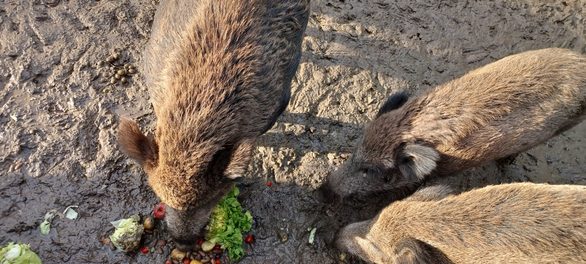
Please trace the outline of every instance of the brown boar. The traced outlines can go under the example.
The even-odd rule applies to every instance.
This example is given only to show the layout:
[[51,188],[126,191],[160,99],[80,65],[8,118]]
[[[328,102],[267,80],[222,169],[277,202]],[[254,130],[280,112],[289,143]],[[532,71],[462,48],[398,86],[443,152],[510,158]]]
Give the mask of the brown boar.
[[586,263],[586,186],[568,185],[555,185],[523,183],[490,186],[443,198],[424,195],[395,202],[384,208],[380,214],[371,220],[352,224],[342,229],[336,242],[339,248],[372,263]]
[[157,120],[154,138],[148,138],[142,134],[137,124],[129,119],[122,119],[119,128],[119,142],[123,151],[142,165],[148,177],[148,182],[156,194],[168,207],[167,221],[171,235],[181,249],[189,249],[207,222],[212,209],[219,200],[232,187],[232,180],[242,175],[247,167],[256,138],[272,127],[289,102],[291,83],[300,61],[302,40],[309,16],[309,0],[287,0],[283,1],[261,0],[206,0],[190,1],[162,0],[156,12],[150,40],[144,54],[144,74]]
[[329,200],[340,201],[348,200],[352,203],[362,204],[375,194],[398,192],[408,189],[412,191],[426,179],[451,174],[527,150],[572,127],[584,119],[586,100],[586,56],[564,49],[550,48],[525,52],[509,56],[468,73],[461,77],[411,98],[402,93],[392,95],[382,107],[375,119],[366,126],[362,140],[348,161],[330,175],[321,189]]

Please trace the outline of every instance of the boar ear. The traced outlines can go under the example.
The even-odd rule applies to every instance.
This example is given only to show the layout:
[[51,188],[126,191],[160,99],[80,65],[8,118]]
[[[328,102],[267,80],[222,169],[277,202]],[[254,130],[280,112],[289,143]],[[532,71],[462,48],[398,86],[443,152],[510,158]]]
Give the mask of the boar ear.
[[430,147],[425,146],[418,144],[406,144],[398,158],[398,166],[402,174],[406,177],[415,181],[421,181],[436,168],[436,163],[439,159],[439,153],[434,149]]
[[416,264],[447,264],[454,263],[438,249],[426,243],[416,239],[409,237],[401,240],[399,242],[393,251],[392,259],[394,259],[393,263]]
[[253,139],[248,139],[241,142],[231,155],[229,164],[224,174],[227,178],[231,179],[235,179],[241,177],[246,173],[252,154],[254,148],[255,140]]
[[157,146],[153,138],[150,139],[143,135],[138,126],[137,123],[127,118],[122,117],[118,129],[118,141],[121,148],[124,153],[131,158],[139,162],[139,164],[144,165],[147,163],[155,163],[158,150]]
[[408,100],[408,95],[406,92],[402,91],[393,94],[389,96],[385,102],[383,103],[376,116],[377,117],[378,117],[383,114],[399,108],[405,104]]
[[230,144],[225,145],[214,154],[208,165],[207,170],[207,174],[218,175],[224,175],[229,165],[232,154],[235,150],[235,146]]

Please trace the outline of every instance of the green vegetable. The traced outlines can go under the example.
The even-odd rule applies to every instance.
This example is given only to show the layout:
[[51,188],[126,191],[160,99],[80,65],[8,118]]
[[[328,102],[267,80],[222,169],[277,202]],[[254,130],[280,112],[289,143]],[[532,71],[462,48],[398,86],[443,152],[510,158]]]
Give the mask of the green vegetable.
[[36,253],[31,250],[29,245],[25,244],[15,244],[11,242],[7,246],[0,248],[0,264],[42,264],[41,260]]
[[53,209],[46,213],[44,217],[44,221],[39,225],[41,234],[46,235],[50,232],[51,223],[52,221],[55,217],[57,213],[57,211]]
[[138,248],[144,229],[143,225],[140,222],[140,218],[138,215],[134,215],[129,218],[118,220],[111,223],[116,229],[114,233],[110,235],[110,239],[113,245],[120,250],[127,252],[133,251]]
[[218,203],[212,212],[210,222],[206,228],[207,232],[206,237],[207,242],[220,245],[227,250],[229,258],[232,260],[237,260],[244,255],[243,240],[242,232],[243,233],[250,231],[252,224],[252,217],[250,211],[244,211],[236,198],[239,194],[239,190],[235,185],[230,192]]

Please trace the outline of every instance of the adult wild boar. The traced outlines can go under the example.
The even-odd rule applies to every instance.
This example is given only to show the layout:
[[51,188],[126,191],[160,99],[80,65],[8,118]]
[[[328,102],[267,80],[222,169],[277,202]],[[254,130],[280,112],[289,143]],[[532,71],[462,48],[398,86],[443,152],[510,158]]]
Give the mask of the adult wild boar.
[[470,72],[461,77],[411,98],[401,93],[393,95],[384,103],[375,119],[366,126],[362,140],[349,160],[329,176],[321,189],[329,200],[347,200],[361,205],[374,194],[397,192],[419,186],[424,180],[451,174],[527,150],[576,125],[584,119],[586,100],[586,56],[564,49],[550,48],[525,52],[509,56]]
[[446,197],[444,189],[438,194],[434,194],[436,186],[423,189],[407,199],[390,204],[374,219],[352,224],[342,229],[336,242],[339,248],[373,263],[507,263],[586,263],[586,187],[574,185],[555,185],[524,183],[516,183],[484,187],[460,194]]
[[195,241],[196,237],[207,222],[212,209],[231,187],[231,180],[242,175],[247,167],[255,139],[272,127],[289,102],[291,82],[300,61],[302,40],[309,16],[309,0],[196,0],[192,1],[162,0],[156,12],[150,40],[144,54],[144,74],[157,120],[154,138],[146,138],[134,121],[122,118],[119,128],[119,143],[126,154],[140,163],[148,176],[148,182],[156,194],[168,207],[167,221],[170,233],[180,248],[189,249]]

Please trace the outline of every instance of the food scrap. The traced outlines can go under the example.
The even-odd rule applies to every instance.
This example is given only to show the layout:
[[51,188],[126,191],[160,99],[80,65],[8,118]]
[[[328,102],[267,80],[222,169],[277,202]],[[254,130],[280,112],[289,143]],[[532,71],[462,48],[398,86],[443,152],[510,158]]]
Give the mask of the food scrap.
[[153,215],[155,219],[161,220],[164,219],[165,215],[165,204],[163,203],[158,203],[155,207],[153,211]]
[[222,248],[227,250],[228,256],[231,260],[237,260],[244,255],[243,240],[242,234],[251,230],[253,220],[251,213],[243,210],[241,205],[237,199],[240,190],[234,186],[230,192],[219,202],[212,212],[209,224],[206,228],[207,232],[206,237],[206,241],[201,246],[204,251],[213,249],[214,245],[219,244]]
[[11,242],[7,245],[1,248],[0,249],[0,263],[5,264],[42,264],[41,260],[36,253],[31,250],[29,245],[25,244],[16,244]]
[[248,234],[245,238],[245,240],[244,238],[245,243],[250,244],[254,243],[255,239],[253,235],[252,234]]
[[44,217],[44,221],[39,225],[41,234],[46,235],[50,232],[51,223],[57,214],[57,211],[53,209],[46,213]]
[[313,227],[310,231],[309,237],[309,241],[308,239],[309,244],[313,244],[314,242],[316,230],[315,226],[314,229]]
[[79,206],[69,206],[63,211],[63,215],[68,219],[73,220],[77,219],[78,215],[78,213],[72,208],[76,208]]
[[152,231],[154,229],[155,225],[155,221],[153,217],[151,216],[147,216],[143,221],[143,226],[145,231]]
[[143,234],[144,228],[140,222],[140,218],[138,215],[134,215],[129,218],[118,220],[111,223],[116,229],[114,233],[110,235],[110,239],[113,245],[120,250],[127,252],[133,251],[139,246],[142,234]]

